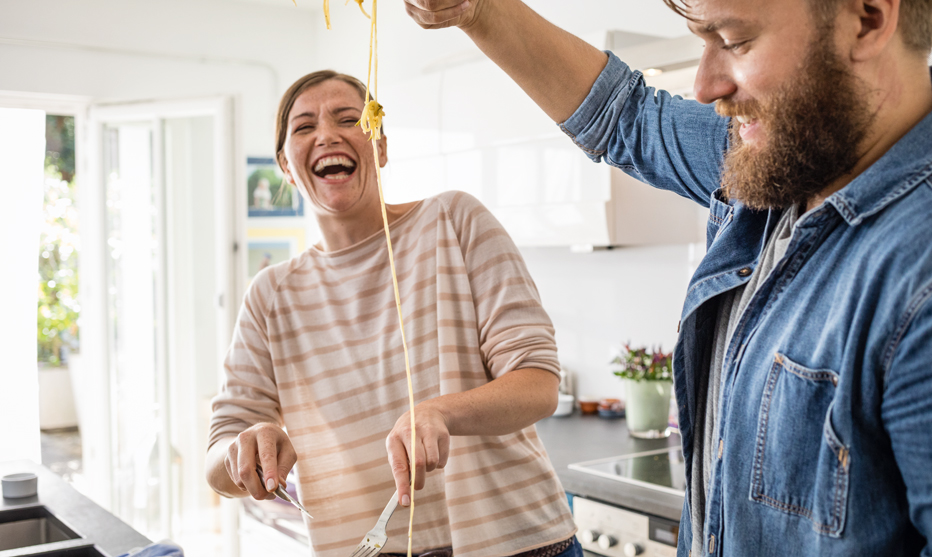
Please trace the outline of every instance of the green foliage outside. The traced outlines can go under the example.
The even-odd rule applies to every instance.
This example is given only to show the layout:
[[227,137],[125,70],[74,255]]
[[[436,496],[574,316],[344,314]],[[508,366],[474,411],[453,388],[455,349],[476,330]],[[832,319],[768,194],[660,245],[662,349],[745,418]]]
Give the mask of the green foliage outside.
[[672,381],[672,353],[664,353],[658,348],[654,353],[646,348],[633,348],[626,343],[620,354],[613,359],[611,363],[620,366],[619,370],[613,371],[616,376],[637,381]]
[[77,300],[78,290],[78,216],[76,204],[74,138],[74,117],[46,115],[46,154],[43,210],[44,218],[40,233],[37,324],[38,344],[38,360],[53,365],[61,364],[63,348],[73,351],[77,350],[79,341],[78,322],[80,307]]

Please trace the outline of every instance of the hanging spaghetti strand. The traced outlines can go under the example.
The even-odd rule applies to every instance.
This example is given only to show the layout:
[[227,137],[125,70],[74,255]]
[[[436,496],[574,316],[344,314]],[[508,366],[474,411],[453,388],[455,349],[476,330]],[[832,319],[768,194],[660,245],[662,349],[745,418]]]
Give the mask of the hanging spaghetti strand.
[[[411,488],[410,501],[407,556],[412,557],[413,524],[414,520],[414,489],[416,478],[415,458],[416,444],[415,406],[412,377],[396,270],[387,213],[381,179],[378,146],[378,141],[381,137],[383,107],[376,101],[378,84],[377,0],[373,0],[370,30],[370,47],[365,102],[358,124],[364,133],[369,133],[373,149],[384,231],[386,238],[395,299],[401,333],[404,354],[409,404],[411,435],[409,453],[410,483]],[[362,9],[361,0],[355,0],[360,3]]]

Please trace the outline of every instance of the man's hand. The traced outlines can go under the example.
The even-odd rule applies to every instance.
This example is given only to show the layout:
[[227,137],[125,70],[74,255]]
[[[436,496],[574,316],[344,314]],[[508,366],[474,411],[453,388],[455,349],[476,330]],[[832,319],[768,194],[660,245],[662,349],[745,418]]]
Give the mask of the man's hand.
[[[416,424],[416,435],[414,455],[416,474],[414,487],[418,490],[424,488],[426,472],[445,467],[449,456],[450,434],[444,415],[431,405],[431,401],[427,401],[416,406],[415,410]],[[405,412],[396,422],[386,441],[389,462],[398,492],[399,502],[404,506],[410,506],[410,477],[411,431],[410,412]]]
[[[296,462],[297,458],[293,445],[285,432],[273,423],[260,423],[249,428],[238,435],[228,447],[223,462],[230,479],[237,488],[258,500],[274,499],[275,495],[271,493],[279,485],[285,485],[288,473]],[[261,480],[256,470],[257,465],[261,466],[263,474]]]
[[483,0],[405,0],[405,5],[408,15],[424,29],[433,29],[460,26],[466,26],[472,21],[478,6]]

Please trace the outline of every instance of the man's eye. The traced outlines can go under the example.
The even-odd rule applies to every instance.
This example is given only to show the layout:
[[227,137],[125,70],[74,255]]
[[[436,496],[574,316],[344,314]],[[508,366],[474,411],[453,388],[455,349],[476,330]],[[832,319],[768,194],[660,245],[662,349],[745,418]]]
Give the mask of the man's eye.
[[749,41],[742,41],[723,45],[722,49],[729,51],[737,51],[741,49],[748,44]]

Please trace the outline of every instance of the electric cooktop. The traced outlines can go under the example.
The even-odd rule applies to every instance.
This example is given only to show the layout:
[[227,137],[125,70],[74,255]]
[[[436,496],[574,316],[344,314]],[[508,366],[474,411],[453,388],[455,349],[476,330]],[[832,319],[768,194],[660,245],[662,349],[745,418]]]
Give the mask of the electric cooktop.
[[685,494],[685,464],[681,447],[670,447],[661,449],[572,464],[568,465],[570,469],[671,494],[681,496]]

